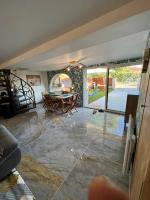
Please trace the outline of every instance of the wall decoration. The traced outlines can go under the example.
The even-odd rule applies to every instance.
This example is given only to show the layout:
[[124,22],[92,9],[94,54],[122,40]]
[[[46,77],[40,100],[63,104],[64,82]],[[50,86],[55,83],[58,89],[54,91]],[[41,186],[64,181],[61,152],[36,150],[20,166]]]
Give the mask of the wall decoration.
[[27,82],[32,86],[40,86],[41,84],[41,79],[40,75],[26,75]]

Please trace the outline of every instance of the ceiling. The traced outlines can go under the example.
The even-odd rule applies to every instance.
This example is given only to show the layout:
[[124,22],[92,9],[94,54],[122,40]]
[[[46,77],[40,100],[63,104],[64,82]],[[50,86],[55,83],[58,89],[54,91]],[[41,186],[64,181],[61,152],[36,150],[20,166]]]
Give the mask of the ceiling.
[[75,28],[109,12],[131,1],[132,0],[113,0],[109,1],[103,0],[44,0],[23,0],[25,1],[15,0],[11,1],[9,0],[0,1],[0,63],[1,63],[40,44],[46,41],[56,37]]
[[148,34],[148,31],[144,31],[142,32],[121,38],[108,42],[97,45],[77,51],[70,53],[69,53],[49,59],[36,62],[36,58],[33,62],[33,60],[16,65],[12,68],[17,69],[24,69],[44,71],[56,70],[61,69],[69,65],[69,62],[74,61],[78,61],[88,66],[89,65],[108,62],[113,61],[125,59],[142,57],[144,49],[145,48]]
[[144,0],[144,5],[142,0],[135,0],[131,1],[117,0],[108,1],[102,0],[82,0],[85,6],[81,6],[81,0],[62,0],[58,2],[58,0],[53,1],[49,0],[31,0],[24,1],[14,0],[13,2],[6,0],[0,3],[0,23],[1,27],[0,32],[0,68],[25,69],[35,71],[43,71],[56,70],[64,68],[72,61],[79,61],[86,65],[91,65],[106,62],[138,57],[142,57],[150,27],[149,18],[150,20],[150,4],[149,0]]
[[90,34],[77,40],[77,39],[70,42],[52,50],[50,50],[42,54],[38,55],[26,60],[12,66],[13,69],[24,69],[44,71],[55,70],[61,69],[65,67],[72,61],[79,61],[85,65],[90,65],[118,60],[125,59],[141,57],[143,56],[143,52],[145,48],[148,35],[150,28],[149,20],[150,18],[150,11],[148,11],[143,13],[114,24],[98,31]]

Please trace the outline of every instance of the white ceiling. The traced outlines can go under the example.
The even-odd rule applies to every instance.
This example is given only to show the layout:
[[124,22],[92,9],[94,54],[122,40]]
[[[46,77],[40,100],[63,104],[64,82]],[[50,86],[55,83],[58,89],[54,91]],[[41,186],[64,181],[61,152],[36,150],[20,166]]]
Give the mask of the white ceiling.
[[77,61],[82,60],[80,62],[87,66],[95,64],[108,62],[113,61],[132,58],[142,57],[144,49],[146,45],[147,35],[148,37],[148,31],[144,31],[139,33],[128,36],[121,38],[108,42],[97,45],[77,51],[70,53],[65,54],[57,57],[54,57],[50,59],[34,63],[33,61],[27,63],[25,62],[14,66],[14,69],[20,68],[24,69],[44,71],[55,70],[61,69],[65,67],[69,64],[70,61]]
[[[70,0],[61,0],[61,5],[59,0],[52,1],[50,0],[36,0],[24,1],[14,0],[12,5],[11,1],[5,0],[4,3],[0,2],[0,24],[2,28],[0,30],[0,68],[22,69],[26,69],[34,71],[45,71],[62,69],[67,66],[69,61],[79,61],[85,65],[89,65],[112,61],[138,57],[142,57],[150,27],[149,18],[150,20],[150,1],[146,0],[144,5],[142,0],[135,0],[123,6],[121,6],[129,1],[112,0],[108,7],[108,1],[102,0],[81,0],[86,1],[85,6],[81,6],[81,1],[79,0],[74,1]],[[98,16],[101,16],[90,22],[88,21]],[[46,42],[41,45],[36,47],[39,43]],[[83,26],[85,22],[89,22]],[[78,28],[71,30],[71,29],[76,27]],[[108,11],[113,10],[112,12]],[[115,10],[114,9],[120,7]]]
[[150,11],[147,11],[135,16],[134,16],[122,21],[95,32],[88,35],[79,39],[74,40],[66,44],[52,50],[50,50],[45,53],[38,55],[26,60],[14,65],[13,67],[14,69],[21,68],[25,68],[31,70],[38,70],[42,71],[55,70],[61,69],[67,66],[70,61],[76,61],[81,60],[80,62],[86,65],[89,65],[118,60],[138,57],[142,57],[144,49],[146,45],[147,38],[150,27],[149,18],[150,20]]
[[46,41],[56,37],[75,28],[109,12],[131,1],[132,0],[112,0],[108,1],[104,0],[26,0],[22,1],[18,0],[4,0],[0,2],[0,63],[1,63],[26,51]]

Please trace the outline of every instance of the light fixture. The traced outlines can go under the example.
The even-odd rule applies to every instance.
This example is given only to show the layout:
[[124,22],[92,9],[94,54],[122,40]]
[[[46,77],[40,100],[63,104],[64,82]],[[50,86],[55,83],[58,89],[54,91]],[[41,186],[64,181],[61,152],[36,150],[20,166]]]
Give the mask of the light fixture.
[[83,69],[81,68],[85,65],[84,64],[75,62],[76,61],[73,61],[69,63],[70,65],[65,68],[68,72],[72,69]]
[[70,71],[70,66],[68,66],[67,69],[67,71]]
[[84,65],[80,63],[78,67],[81,69],[83,66]]

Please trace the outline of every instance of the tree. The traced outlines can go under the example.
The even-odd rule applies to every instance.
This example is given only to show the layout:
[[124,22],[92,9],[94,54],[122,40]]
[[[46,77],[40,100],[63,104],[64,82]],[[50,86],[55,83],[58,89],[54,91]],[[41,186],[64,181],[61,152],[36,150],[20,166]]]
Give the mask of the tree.
[[113,69],[110,73],[110,77],[115,78],[116,78],[118,82],[133,82],[137,81],[138,77],[139,79],[139,74],[135,73],[130,69],[126,67],[121,67],[123,68],[119,68]]

